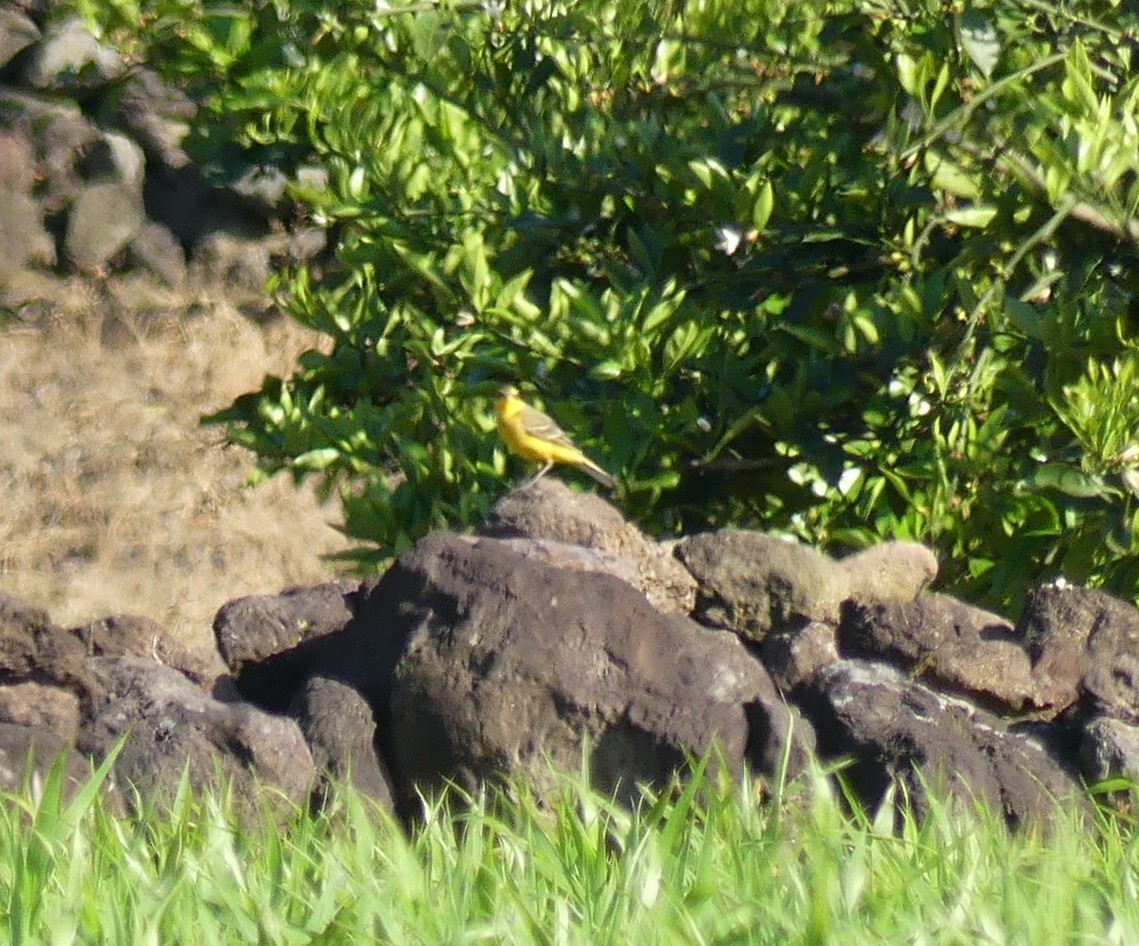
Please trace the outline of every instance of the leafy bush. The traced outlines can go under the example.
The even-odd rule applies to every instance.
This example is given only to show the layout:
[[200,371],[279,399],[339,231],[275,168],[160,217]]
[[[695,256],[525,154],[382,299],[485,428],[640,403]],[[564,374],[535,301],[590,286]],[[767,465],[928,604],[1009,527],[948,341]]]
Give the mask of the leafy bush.
[[335,262],[318,274],[302,268],[279,282],[290,313],[329,336],[326,347],[217,417],[273,471],[314,476],[342,497],[347,531],[391,554],[431,527],[475,522],[517,476],[492,434],[488,398],[504,379],[531,383],[531,395],[623,482],[621,507],[652,529],[668,532],[735,523],[784,530],[830,548],[859,547],[888,536],[930,541],[943,554],[945,583],[976,599],[1011,607],[1034,579],[1059,574],[1133,595],[1139,570],[1134,501],[1118,477],[1138,462],[1134,337],[1139,149],[1138,13],[1108,0],[1058,4],[1004,0],[952,9],[919,0],[678,0],[673,3],[534,0],[518,4],[239,5],[250,29],[225,33],[225,56],[182,53],[173,63],[215,63],[216,86],[197,141],[223,165],[236,141],[246,160],[321,164],[328,187],[296,190],[336,238]]

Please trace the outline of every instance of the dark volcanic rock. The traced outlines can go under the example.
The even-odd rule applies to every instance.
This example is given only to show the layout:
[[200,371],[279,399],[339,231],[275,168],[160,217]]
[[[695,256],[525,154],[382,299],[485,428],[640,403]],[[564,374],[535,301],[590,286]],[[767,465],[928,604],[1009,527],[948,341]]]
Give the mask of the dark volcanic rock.
[[843,774],[862,802],[871,808],[878,807],[891,783],[898,782],[919,816],[928,811],[929,791],[961,800],[967,805],[980,800],[1004,816],[1010,825],[1046,824],[1057,803],[1087,807],[1078,778],[1033,737],[1013,731],[1000,719],[961,700],[949,698],[907,678],[886,665],[857,660],[843,660],[823,668],[800,692],[800,705],[817,729],[820,752],[831,758],[851,757],[853,761]]
[[936,577],[938,570],[937,558],[931,550],[919,543],[900,541],[890,541],[873,546],[841,559],[838,563],[848,578],[847,597],[863,603],[911,601],[918,597]]
[[250,596],[227,602],[216,614],[213,627],[220,654],[236,678],[238,687],[244,697],[264,707],[280,710],[287,708],[296,690],[314,669],[314,654],[321,651],[318,640],[343,630],[353,616],[355,586],[344,582],[334,582],[311,587],[290,589],[278,595]]
[[290,589],[276,595],[261,595],[238,598],[223,605],[214,619],[214,629],[219,651],[232,672],[239,675],[247,663],[260,660],[294,647],[305,640],[325,635],[343,628],[353,616],[349,597],[355,588],[348,583],[333,582],[315,586]]
[[[27,129],[6,129],[0,132],[0,191],[13,194],[31,195],[36,182],[35,154]],[[0,107],[0,117],[4,117],[4,110]],[[38,207],[35,212],[38,220],[39,212]]]
[[86,661],[87,653],[81,642],[62,629],[52,624],[46,612],[0,593],[0,682],[10,683],[33,682],[64,688],[74,693],[86,708],[92,699],[93,680]]
[[26,782],[40,787],[61,754],[66,756],[64,764],[64,796],[69,799],[86,783],[91,774],[91,768],[86,758],[74,751],[69,742],[56,733],[42,727],[0,723],[0,792],[18,793]]
[[836,628],[830,624],[818,621],[812,621],[802,627],[778,631],[768,635],[760,646],[759,652],[762,661],[783,693],[791,693],[795,688],[809,680],[820,668],[839,659]]
[[1088,716],[1105,713],[1133,723],[1139,718],[1139,691],[1134,686],[1133,673],[1139,659],[1139,609],[1102,591],[1059,583],[1040,586],[1030,594],[1016,628],[1033,660],[1033,670],[1042,694],[1058,711],[1068,708],[1083,693],[1082,706]]
[[141,231],[145,218],[140,195],[128,187],[117,183],[98,183],[85,188],[77,195],[69,211],[64,241],[65,255],[73,267],[81,271],[95,271],[103,267]]
[[[650,540],[623,517],[612,504],[593,492],[576,492],[553,476],[547,476],[511,491],[498,502],[479,530],[481,536],[518,540],[516,548],[538,561],[549,555],[554,543],[563,547],[588,549],[595,553],[587,565],[569,566],[611,573],[642,591],[654,607],[665,613],[691,613],[695,600],[695,581],[673,556],[671,546]],[[528,550],[524,540],[536,540]]]
[[133,68],[116,89],[116,97],[109,104],[116,117],[117,123],[135,137],[154,163],[173,169],[182,169],[190,163],[190,159],[181,146],[197,107],[182,91],[166,83],[151,68]]
[[185,282],[187,271],[185,253],[180,243],[167,227],[153,222],[149,222],[144,224],[137,236],[132,240],[128,248],[130,261],[144,268],[157,277],[168,286],[177,287]]
[[78,697],[71,691],[58,686],[48,686],[33,682],[0,685],[0,722],[46,730],[54,733],[70,745],[75,742],[80,724],[80,709]]
[[80,737],[79,748],[101,760],[125,736],[125,741],[113,767],[117,784],[137,790],[140,799],[171,800],[185,772],[194,790],[216,787],[218,775],[231,785],[237,804],[255,807],[267,793],[254,791],[259,784],[273,788],[295,805],[304,804],[316,776],[312,758],[296,720],[273,716],[245,703],[222,703],[210,698],[181,673],[150,660],[135,657],[94,658],[91,662],[104,701],[94,718],[85,723]]
[[0,11],[0,68],[7,66],[17,55],[37,41],[40,37],[40,31],[32,20],[10,5],[5,5]]
[[705,625],[731,630],[744,637],[760,642],[773,630],[791,630],[813,620],[837,624],[842,601],[849,595],[848,573],[832,559],[807,546],[753,531],[725,529],[686,538],[677,543],[674,553],[698,582],[697,602],[693,617]]
[[845,656],[880,659],[896,664],[935,685],[942,685],[957,693],[966,693],[998,711],[1015,713],[1034,702],[1036,686],[1027,652],[1020,646],[1010,623],[996,615],[944,595],[929,594],[910,602],[868,605],[850,602],[845,606],[839,632],[839,650]]
[[322,676],[315,676],[306,681],[297,694],[293,710],[312,753],[316,768],[327,777],[349,783],[390,810],[394,809],[392,787],[386,768],[378,755],[375,740],[376,725],[371,708],[360,692],[348,684]]
[[[609,575],[561,571],[527,560],[499,541],[435,532],[402,557],[374,590],[376,611],[388,615],[388,643],[404,642],[391,685],[391,757],[399,794],[406,800],[416,787],[429,788],[450,779],[470,788],[505,774],[523,775],[541,791],[549,779],[548,763],[572,772],[579,769],[583,740],[592,747],[591,774],[599,789],[633,794],[636,783],[660,783],[681,767],[687,753],[701,754],[717,746],[727,767],[738,774],[749,763],[768,776],[780,757],[793,714],[779,698],[763,666],[732,635],[704,629],[684,617],[656,612],[641,593]],[[796,722],[793,763],[801,763],[811,744],[802,720]]]
[[51,24],[30,57],[22,78],[25,83],[38,88],[69,87],[81,89],[97,87],[122,74],[124,67],[122,57],[114,50],[100,43],[83,24],[77,16]]
[[0,237],[6,250],[0,258],[0,285],[8,284],[27,265],[49,265],[55,261],[55,247],[52,239],[45,228],[38,203],[26,194],[0,189]]
[[95,145],[99,138],[99,129],[87,119],[75,103],[52,101],[10,89],[0,89],[0,126],[5,126],[19,133],[31,145],[34,164],[32,170],[36,180],[35,193],[40,206],[39,218],[43,219],[63,211],[84,186],[77,167],[79,155]]
[[1100,717],[1089,722],[1084,728],[1079,749],[1079,758],[1081,770],[1086,778],[1093,783],[1115,777],[1123,777],[1139,783],[1139,727],[1108,717]]
[[216,680],[227,671],[215,647],[191,650],[174,635],[151,619],[139,615],[121,614],[102,618],[70,630],[71,634],[81,641],[88,656],[94,657],[134,656],[151,658],[160,663],[174,668],[207,690],[212,688]]

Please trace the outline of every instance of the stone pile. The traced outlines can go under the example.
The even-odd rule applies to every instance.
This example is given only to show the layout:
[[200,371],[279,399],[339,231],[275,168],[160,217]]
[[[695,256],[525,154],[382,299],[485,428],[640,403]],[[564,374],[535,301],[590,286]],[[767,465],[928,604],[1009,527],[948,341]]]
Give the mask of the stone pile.
[[320,802],[331,780],[348,780],[387,807],[413,815],[419,796],[452,782],[471,790],[505,776],[526,779],[541,795],[556,769],[578,772],[585,744],[595,787],[631,799],[643,784],[661,786],[704,753],[726,775],[749,774],[762,784],[797,776],[811,762],[847,761],[842,778],[871,809],[892,791],[922,813],[932,792],[994,808],[1013,826],[1045,821],[1057,802],[1091,809],[1083,782],[1139,772],[1139,610],[1098,591],[1056,583],[1036,588],[1016,622],[927,589],[938,572],[933,553],[914,543],[887,543],[840,560],[763,533],[728,529],[661,544],[645,537],[604,500],[547,477],[507,495],[475,536],[439,531],[424,538],[379,577],[357,585],[337,583],[230,601],[215,616],[216,651],[189,653],[172,644],[162,628],[140,617],[116,616],[65,630],[45,614],[11,599],[0,599],[0,774],[10,788],[31,748],[39,766],[64,747],[75,779],[121,742],[111,781],[127,798],[169,795],[186,772],[196,788],[226,778],[239,798],[257,798],[256,786],[301,805]]
[[183,92],[163,81],[152,68],[133,64],[92,35],[78,19],[67,17],[50,3],[28,0],[0,7],[0,242],[0,310],[30,318],[68,290],[68,276],[135,278],[134,294],[164,300],[163,291],[192,291],[224,285],[227,299],[252,316],[266,315],[265,283],[277,262],[309,258],[324,248],[323,234],[315,230],[286,231],[281,225],[291,214],[284,173],[276,169],[234,169],[239,179],[224,187],[209,183],[182,145],[197,107]]

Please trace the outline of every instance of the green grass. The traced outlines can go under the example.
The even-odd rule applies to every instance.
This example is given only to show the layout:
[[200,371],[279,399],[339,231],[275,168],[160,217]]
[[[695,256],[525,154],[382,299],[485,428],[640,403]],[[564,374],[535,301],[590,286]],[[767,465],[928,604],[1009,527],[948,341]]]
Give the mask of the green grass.
[[1090,830],[1063,816],[1049,835],[1011,835],[985,812],[957,816],[940,807],[923,823],[851,817],[820,782],[775,804],[758,804],[749,790],[724,791],[698,778],[687,789],[647,798],[631,813],[567,779],[558,801],[543,809],[522,791],[459,805],[428,805],[423,826],[410,834],[347,791],[321,816],[297,815],[286,824],[242,824],[223,800],[180,794],[169,811],[127,818],[110,814],[93,792],[65,805],[51,781],[38,802],[27,792],[0,807],[0,942],[55,944],[368,944],[532,943],[631,946],[638,944],[1009,944],[1139,943],[1139,844],[1128,825],[1110,818]]

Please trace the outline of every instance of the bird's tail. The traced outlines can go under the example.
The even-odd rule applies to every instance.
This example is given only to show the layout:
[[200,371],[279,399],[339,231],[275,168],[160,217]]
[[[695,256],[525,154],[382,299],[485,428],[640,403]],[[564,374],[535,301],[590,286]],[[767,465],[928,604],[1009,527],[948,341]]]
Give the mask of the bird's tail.
[[608,490],[614,490],[617,484],[615,479],[604,470],[592,461],[587,458],[583,457],[580,463],[577,464],[578,469],[588,475]]

